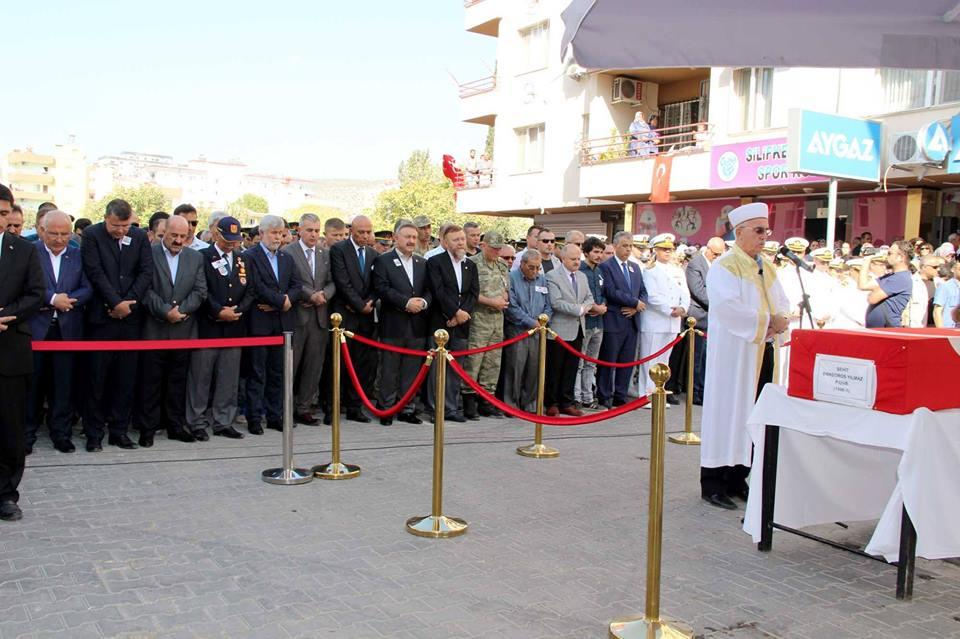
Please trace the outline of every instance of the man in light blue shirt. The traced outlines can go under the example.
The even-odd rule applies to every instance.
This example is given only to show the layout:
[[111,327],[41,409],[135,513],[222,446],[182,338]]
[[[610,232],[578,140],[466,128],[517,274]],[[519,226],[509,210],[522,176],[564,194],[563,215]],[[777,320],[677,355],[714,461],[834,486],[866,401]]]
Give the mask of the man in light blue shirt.
[[[509,304],[505,312],[505,338],[508,339],[539,325],[537,319],[540,314],[553,315],[546,279],[541,271],[542,258],[537,250],[527,249],[522,253],[519,268],[510,274]],[[504,371],[504,400],[520,408],[532,412],[535,408],[539,355],[539,340],[536,335],[505,348],[503,363]]]
[[952,278],[939,286],[934,296],[933,307],[933,314],[935,326],[945,328],[958,328],[958,323],[954,314],[960,303],[960,262],[954,262],[951,270]]

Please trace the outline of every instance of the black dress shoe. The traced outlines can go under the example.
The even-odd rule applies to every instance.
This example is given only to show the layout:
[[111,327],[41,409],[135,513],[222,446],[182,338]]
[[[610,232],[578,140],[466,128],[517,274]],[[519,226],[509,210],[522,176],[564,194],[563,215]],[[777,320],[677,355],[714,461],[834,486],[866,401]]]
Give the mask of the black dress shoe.
[[614,408],[622,406],[626,404],[626,400],[620,399],[614,399],[610,405]]
[[248,422],[248,432],[253,435],[263,435],[264,431],[260,423],[258,422]]
[[88,439],[85,444],[85,448],[87,452],[102,452],[102,447],[100,441]]
[[228,427],[218,432],[214,432],[214,436],[220,436],[233,439],[242,439],[244,438],[243,434],[239,432],[232,427]]
[[361,411],[357,410],[358,411],[347,411],[346,418],[351,421],[362,423],[368,423],[372,420]]
[[193,434],[185,430],[177,429],[172,431],[168,430],[168,439],[180,441],[186,443],[192,443],[196,441],[196,439]]
[[131,450],[139,447],[125,434],[119,435],[110,435],[108,438],[108,444],[123,449]]
[[730,497],[733,497],[745,502],[748,500],[749,491],[748,487],[742,487],[737,489],[729,490],[727,492]]
[[76,449],[74,444],[69,440],[61,440],[53,443],[55,449],[62,453],[73,453]]
[[267,421],[267,428],[270,429],[282,432],[283,426],[281,422]]
[[196,441],[202,441],[204,442],[209,440],[209,435],[205,429],[197,429],[192,431],[192,434]]
[[612,408],[613,404],[612,400],[603,400],[598,402],[598,408],[602,410],[608,410]]
[[666,400],[667,404],[673,405],[677,405],[681,404],[679,398],[675,395],[671,394],[672,395],[667,395]]
[[151,448],[154,444],[154,433],[142,433],[139,435],[138,442],[139,446],[146,448]]
[[325,413],[325,414],[322,421],[324,425],[328,425],[326,426],[332,425],[332,418],[330,414],[331,413]]
[[9,521],[16,521],[22,519],[23,515],[21,510],[16,503],[10,500],[0,502],[0,520]]
[[451,422],[462,423],[466,423],[467,419],[462,415],[458,414],[450,415],[445,417],[445,421]]
[[389,426],[393,424],[393,417],[385,417],[379,419],[380,425],[385,426]]
[[299,413],[294,415],[294,421],[298,423],[311,426],[315,426],[319,423],[317,419],[311,415],[306,413]]
[[400,421],[411,424],[422,424],[423,420],[419,418],[416,414],[412,413],[402,413],[396,418]]
[[702,496],[702,499],[713,506],[729,510],[736,510],[737,508],[736,504],[726,495],[719,493],[707,495]]
[[692,403],[697,406],[702,406],[703,404],[703,399],[702,397],[694,396]]

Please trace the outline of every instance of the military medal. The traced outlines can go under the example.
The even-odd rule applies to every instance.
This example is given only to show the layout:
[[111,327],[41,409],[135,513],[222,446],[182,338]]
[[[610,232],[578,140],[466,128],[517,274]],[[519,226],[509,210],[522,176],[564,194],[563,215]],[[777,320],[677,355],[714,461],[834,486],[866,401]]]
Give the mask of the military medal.
[[238,257],[237,260],[238,275],[240,284],[246,286],[246,276],[245,265],[242,259]]

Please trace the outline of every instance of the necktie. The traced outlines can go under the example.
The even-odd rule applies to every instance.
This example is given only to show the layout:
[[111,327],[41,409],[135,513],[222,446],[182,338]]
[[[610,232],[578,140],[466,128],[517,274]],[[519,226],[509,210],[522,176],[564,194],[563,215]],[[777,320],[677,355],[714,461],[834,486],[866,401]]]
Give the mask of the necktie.
[[631,286],[631,282],[627,264],[628,263],[624,262],[621,265],[625,280],[629,287],[630,284]]
[[578,288],[576,278],[576,273],[570,273],[572,289],[575,295],[575,297],[578,297]]
[[358,257],[361,273],[362,275],[365,270],[365,261],[364,248],[359,246],[358,251]]
[[228,273],[232,272],[232,253],[226,253],[222,256],[225,261]]
[[315,266],[313,257],[314,255],[314,248],[308,248],[306,252],[306,256],[309,267],[311,278],[315,275]]

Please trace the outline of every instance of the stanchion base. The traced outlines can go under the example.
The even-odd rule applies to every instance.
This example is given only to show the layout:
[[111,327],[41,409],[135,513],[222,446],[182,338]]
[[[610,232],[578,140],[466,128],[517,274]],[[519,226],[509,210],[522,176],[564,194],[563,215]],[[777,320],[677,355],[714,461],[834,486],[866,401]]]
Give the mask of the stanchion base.
[[554,458],[559,456],[559,452],[557,449],[541,444],[531,444],[531,445],[519,447],[516,450],[517,454],[522,456],[534,458]]
[[684,432],[678,435],[672,435],[668,437],[669,441],[676,444],[687,445],[701,445],[701,438],[696,433],[690,432]]
[[446,538],[458,536],[466,533],[468,525],[464,520],[441,515],[436,517],[435,516],[413,517],[407,520],[406,525],[407,532],[417,536],[432,538]]
[[274,468],[263,471],[261,477],[264,482],[277,485],[296,485],[308,483],[313,480],[313,474],[306,469],[298,468],[287,469],[283,468]]
[[361,471],[359,466],[340,463],[331,463],[312,467],[311,472],[313,477],[328,480],[338,480],[355,478],[360,475]]
[[616,619],[609,624],[609,639],[691,639],[695,636],[693,630],[681,622],[665,619],[649,620],[642,616],[631,616]]

